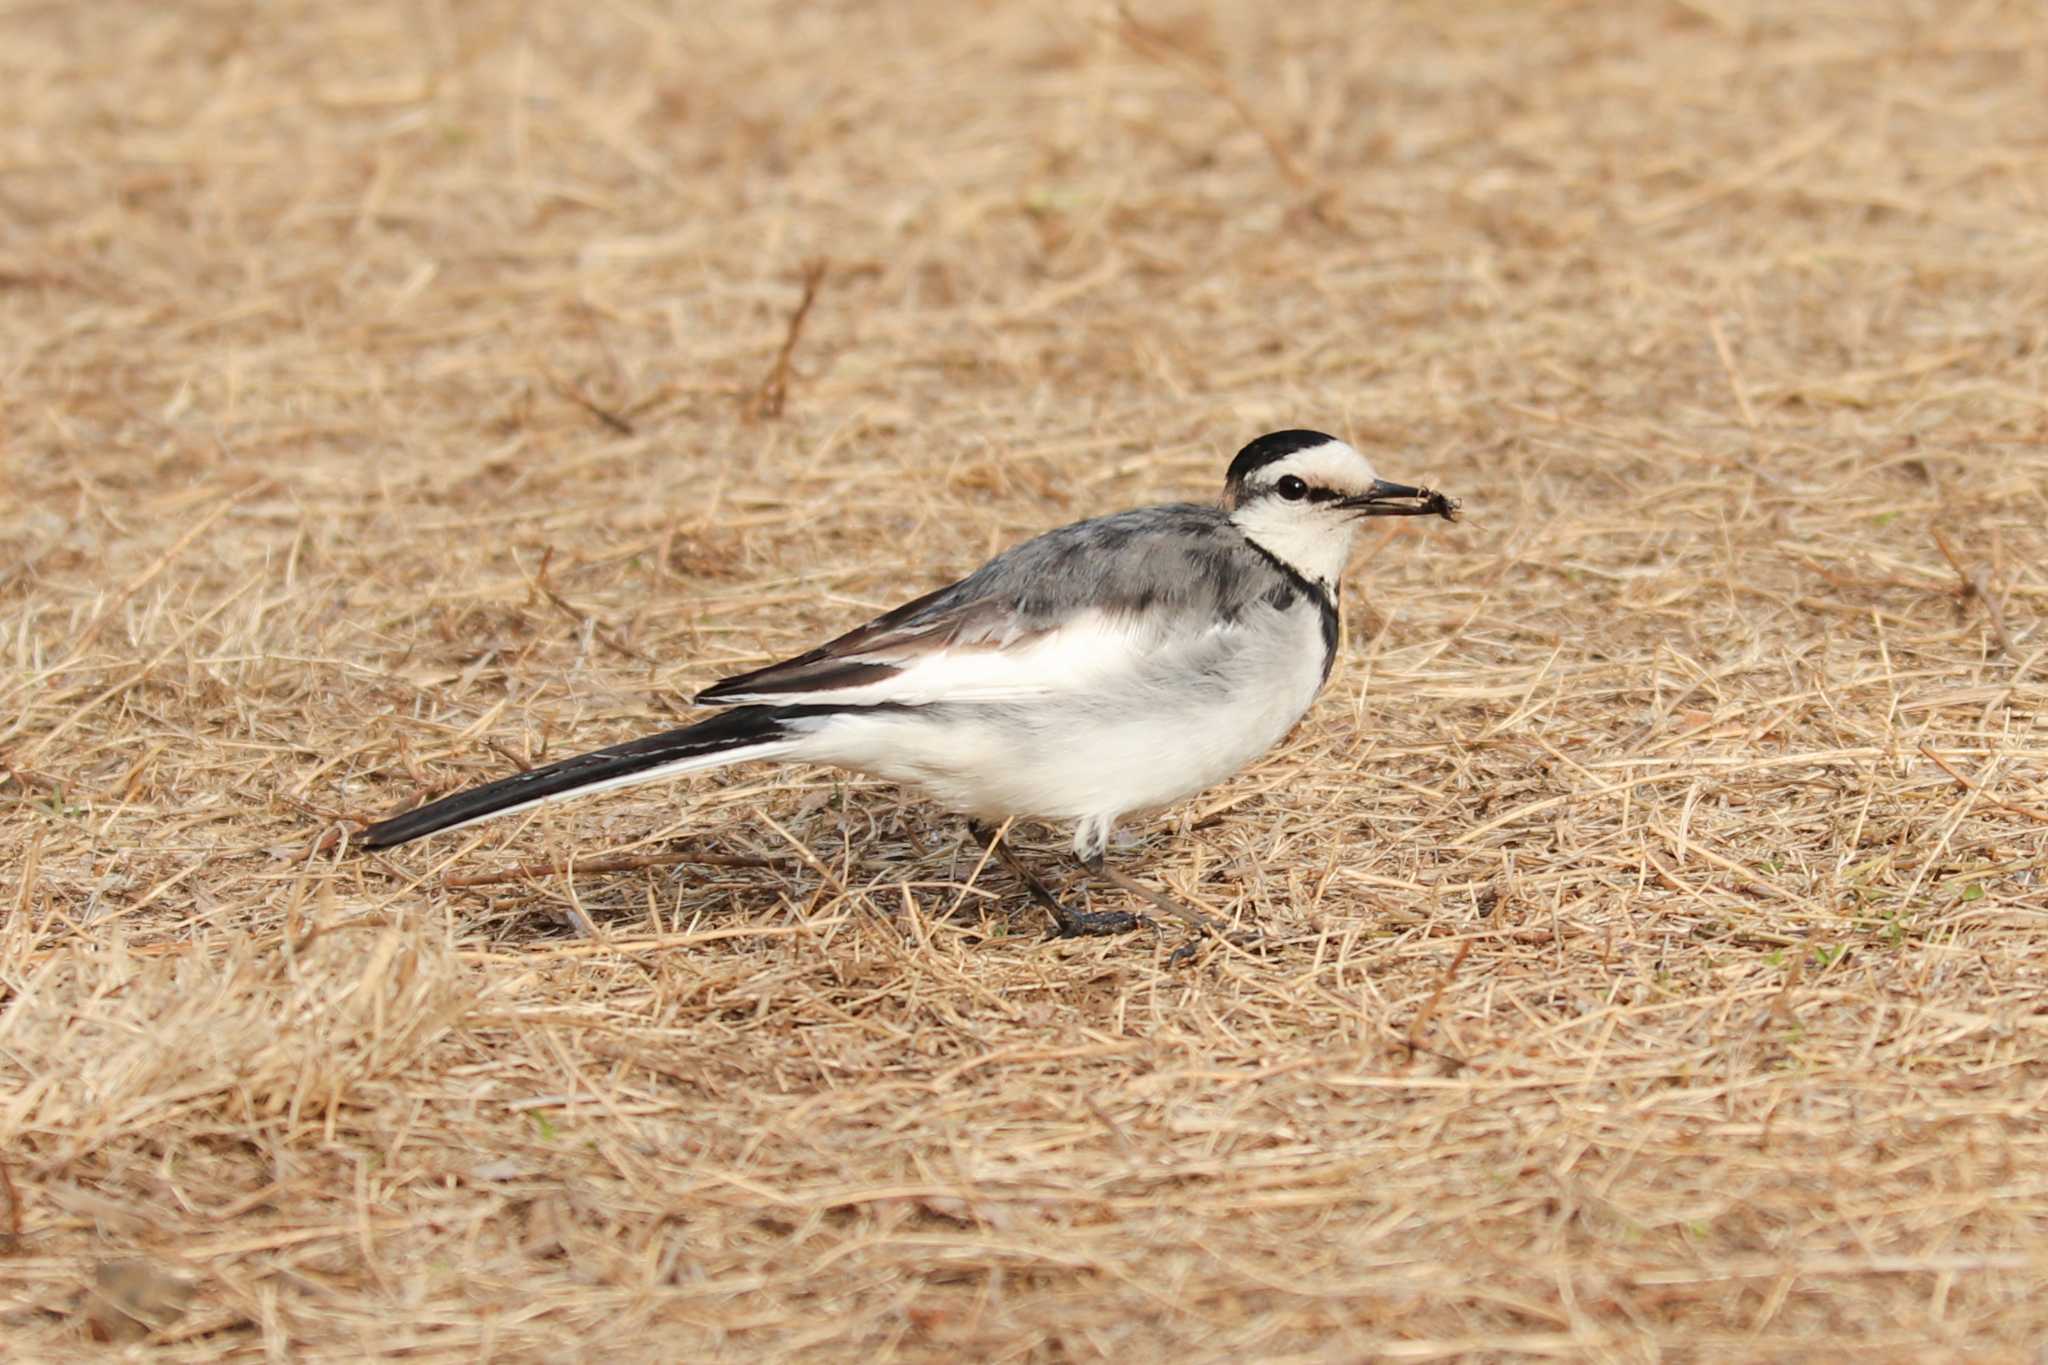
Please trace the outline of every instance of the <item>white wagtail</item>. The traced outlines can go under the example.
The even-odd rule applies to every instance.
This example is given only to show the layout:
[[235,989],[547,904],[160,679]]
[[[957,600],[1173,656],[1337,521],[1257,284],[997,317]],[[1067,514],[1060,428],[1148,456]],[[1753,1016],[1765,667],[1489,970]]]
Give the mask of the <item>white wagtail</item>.
[[1104,516],[1050,531],[1000,554],[968,577],[909,602],[805,654],[713,684],[696,703],[734,708],[681,729],[625,742],[463,791],[367,827],[359,843],[380,848],[548,802],[758,758],[827,764],[917,787],[968,820],[1066,934],[1120,932],[1144,922],[1132,913],[1070,911],[995,838],[991,824],[1019,817],[1075,822],[1074,853],[1086,869],[1190,923],[1214,929],[1213,921],[1112,870],[1103,859],[1114,823],[1127,814],[1167,806],[1234,774],[1290,732],[1328,678],[1339,638],[1338,585],[1361,517],[1455,513],[1456,503],[1439,492],[1384,481],[1353,446],[1317,431],[1287,430],[1254,439],[1230,463],[1220,505],[1169,504]]

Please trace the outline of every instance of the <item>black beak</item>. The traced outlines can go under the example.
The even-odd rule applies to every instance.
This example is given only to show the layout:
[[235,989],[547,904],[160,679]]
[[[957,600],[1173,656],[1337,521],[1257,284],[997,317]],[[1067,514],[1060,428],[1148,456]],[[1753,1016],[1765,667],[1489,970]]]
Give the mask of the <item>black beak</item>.
[[1448,520],[1453,519],[1459,504],[1444,493],[1377,479],[1365,494],[1342,500],[1341,506],[1365,516],[1439,515]]

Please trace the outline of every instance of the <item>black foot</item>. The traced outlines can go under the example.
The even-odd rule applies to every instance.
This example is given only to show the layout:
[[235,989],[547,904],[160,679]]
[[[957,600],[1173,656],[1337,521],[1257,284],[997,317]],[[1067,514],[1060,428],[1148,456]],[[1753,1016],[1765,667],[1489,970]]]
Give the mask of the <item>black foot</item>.
[[1130,932],[1151,924],[1145,917],[1126,911],[1073,911],[1064,906],[1035,874],[1030,871],[994,830],[977,822],[969,822],[970,832],[1002,862],[1006,868],[1024,884],[1031,899],[1047,912],[1054,922],[1053,937],[1100,936]]
[[1181,946],[1169,958],[1169,966],[1178,966],[1194,957],[1202,940],[1198,935],[1211,935],[1233,946],[1245,948],[1257,945],[1263,940],[1263,933],[1255,928],[1233,930],[1224,922],[1200,910],[1183,905],[1162,893],[1133,880],[1107,864],[1100,852],[1082,862],[1090,873],[1102,876],[1123,890],[1149,902],[1162,912],[1179,919],[1197,932],[1198,937]]
[[1135,913],[1126,911],[1075,911],[1047,904],[1048,911],[1053,913],[1055,924],[1054,937],[1099,936],[1126,933],[1150,926],[1151,921]]

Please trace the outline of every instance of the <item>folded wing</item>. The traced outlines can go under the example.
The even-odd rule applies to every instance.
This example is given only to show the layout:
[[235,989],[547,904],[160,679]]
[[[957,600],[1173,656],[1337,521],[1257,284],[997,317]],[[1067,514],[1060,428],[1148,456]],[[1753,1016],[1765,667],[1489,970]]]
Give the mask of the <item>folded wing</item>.
[[1189,506],[1128,513],[1069,526],[1017,546],[966,579],[916,599],[800,656],[719,682],[698,695],[701,704],[921,705],[936,702],[1011,702],[1101,686],[1145,667],[1163,646],[1232,631],[1271,583],[1214,509]]

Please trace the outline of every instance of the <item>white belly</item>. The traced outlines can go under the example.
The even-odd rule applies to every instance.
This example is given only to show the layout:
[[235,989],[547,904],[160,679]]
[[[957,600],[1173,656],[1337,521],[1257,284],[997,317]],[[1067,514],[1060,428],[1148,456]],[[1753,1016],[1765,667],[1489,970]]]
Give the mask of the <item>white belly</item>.
[[1099,848],[1118,816],[1171,804],[1229,777],[1270,749],[1298,722],[1322,686],[1324,653],[1320,620],[1310,609],[1270,613],[1241,649],[1194,677],[1144,671],[1096,692],[996,704],[942,704],[905,710],[843,713],[822,724],[797,755],[917,786],[954,811],[990,820],[1031,817],[1080,822],[1076,849]]

